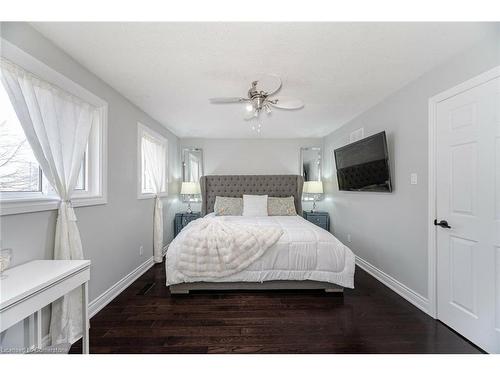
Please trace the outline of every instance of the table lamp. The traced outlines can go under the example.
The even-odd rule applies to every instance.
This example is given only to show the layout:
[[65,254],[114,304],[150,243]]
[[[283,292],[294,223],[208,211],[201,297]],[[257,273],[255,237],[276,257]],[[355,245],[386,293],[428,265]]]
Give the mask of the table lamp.
[[188,202],[187,213],[192,213],[191,204],[190,206],[191,201],[194,197],[195,196],[200,194],[200,188],[199,183],[195,182],[182,182],[180,194],[183,196],[183,201],[187,201]]
[[316,201],[321,194],[323,194],[323,185],[322,181],[306,181],[305,183],[304,181],[303,192],[305,194],[312,195],[313,197],[313,206],[311,212],[314,212],[316,208]]

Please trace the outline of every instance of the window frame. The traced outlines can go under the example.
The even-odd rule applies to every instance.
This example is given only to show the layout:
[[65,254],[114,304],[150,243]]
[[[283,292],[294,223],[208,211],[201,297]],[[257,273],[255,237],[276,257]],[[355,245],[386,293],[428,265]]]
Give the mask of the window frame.
[[142,191],[143,183],[143,177],[145,173],[142,152],[142,140],[143,134],[145,134],[162,144],[165,148],[165,191],[159,192],[158,197],[168,197],[169,177],[169,156],[168,139],[152,129],[148,126],[138,122],[137,127],[137,199],[148,199],[155,198],[157,194],[151,193],[145,193]]
[[75,187],[75,191],[86,191],[88,188],[88,151],[88,144],[87,146],[84,155],[84,159],[82,160],[83,168],[83,174],[81,170],[80,169],[80,173],[82,173],[83,183],[84,188],[80,189],[77,187],[79,178],[80,176],[77,177],[77,181]]
[[[77,207],[107,204],[107,151],[108,103],[86,89],[22,50],[5,39],[0,38],[2,46],[2,56],[49,83],[57,86],[73,95],[78,97],[97,108],[98,114],[98,121],[91,129],[87,148],[86,169],[86,190],[74,190],[72,196],[72,205]],[[0,192],[0,201],[1,207],[0,216],[57,209],[59,206],[60,200],[51,189],[47,188],[42,180],[42,192]]]

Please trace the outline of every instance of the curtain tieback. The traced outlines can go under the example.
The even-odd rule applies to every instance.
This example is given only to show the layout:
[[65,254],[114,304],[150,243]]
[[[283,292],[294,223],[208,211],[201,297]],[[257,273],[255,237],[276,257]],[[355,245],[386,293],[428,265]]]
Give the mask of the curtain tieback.
[[71,200],[62,200],[60,203],[60,210],[64,210],[67,216],[68,220],[73,221],[77,221],[76,215],[75,215]]

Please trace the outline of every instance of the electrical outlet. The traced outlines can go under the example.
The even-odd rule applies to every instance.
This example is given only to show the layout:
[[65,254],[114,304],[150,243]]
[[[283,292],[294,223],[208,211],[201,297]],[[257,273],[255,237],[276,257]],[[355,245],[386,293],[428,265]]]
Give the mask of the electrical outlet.
[[347,234],[347,240],[350,244],[352,241],[351,234]]
[[144,249],[142,245],[139,247],[139,254],[141,257],[144,253]]

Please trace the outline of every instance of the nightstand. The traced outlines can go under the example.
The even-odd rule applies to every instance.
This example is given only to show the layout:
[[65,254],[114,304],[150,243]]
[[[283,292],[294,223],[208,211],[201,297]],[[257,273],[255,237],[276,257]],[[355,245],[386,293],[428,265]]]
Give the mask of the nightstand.
[[320,211],[310,212],[312,211],[303,211],[303,218],[311,222],[328,231],[330,230],[330,221],[329,214],[328,212]]
[[177,213],[175,214],[174,225],[174,237],[176,237],[179,232],[190,222],[197,219],[201,217],[201,213],[199,212],[194,212],[190,213],[185,212],[181,213]]

